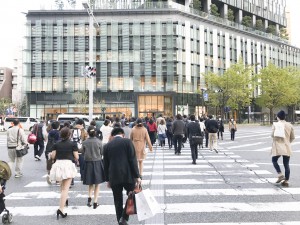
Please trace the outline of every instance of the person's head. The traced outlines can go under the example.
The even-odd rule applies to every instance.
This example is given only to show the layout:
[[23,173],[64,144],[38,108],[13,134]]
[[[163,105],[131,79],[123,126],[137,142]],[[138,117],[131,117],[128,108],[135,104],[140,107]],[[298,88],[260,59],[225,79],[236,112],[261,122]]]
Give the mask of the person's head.
[[234,119],[232,118],[229,120],[234,121]]
[[51,124],[51,128],[54,129],[58,129],[60,127],[60,123],[57,121],[53,121]]
[[89,126],[87,131],[89,136],[91,137],[95,137],[96,135],[96,128],[95,127],[91,125],[92,126]]
[[118,127],[114,128],[111,132],[111,136],[121,135],[124,136],[124,131],[121,127]]
[[67,127],[63,127],[60,132],[60,136],[62,140],[68,140],[70,137],[71,133],[71,129]]
[[212,115],[208,115],[208,118],[211,119],[214,117]]
[[96,126],[96,121],[94,120],[93,119],[90,123],[91,126]]
[[13,122],[14,127],[15,126],[19,125],[19,120],[18,119],[14,119]]
[[125,126],[129,126],[130,123],[127,119],[124,123]]
[[71,125],[69,121],[64,122],[64,125],[62,126],[66,127],[70,127],[70,125]]
[[200,121],[201,122],[205,121],[204,120],[201,116]]
[[113,127],[116,128],[117,127],[121,127],[121,124],[119,122],[115,122],[117,123],[114,123]]
[[150,124],[152,125],[154,121],[153,121],[152,117],[149,121]]
[[76,125],[84,125],[84,123],[83,119],[77,119],[76,121]]
[[161,125],[164,125],[165,123],[164,119],[161,119],[160,122]]
[[277,113],[277,118],[280,120],[285,120],[285,116],[286,116],[285,112],[282,110]]
[[138,118],[136,121],[136,126],[141,127],[143,126],[143,123],[141,118]]
[[176,117],[177,120],[181,120],[182,118],[181,114],[177,114]]
[[190,115],[190,119],[191,121],[195,121],[195,115]]
[[110,124],[110,120],[108,119],[107,119],[104,121],[104,125],[107,126]]

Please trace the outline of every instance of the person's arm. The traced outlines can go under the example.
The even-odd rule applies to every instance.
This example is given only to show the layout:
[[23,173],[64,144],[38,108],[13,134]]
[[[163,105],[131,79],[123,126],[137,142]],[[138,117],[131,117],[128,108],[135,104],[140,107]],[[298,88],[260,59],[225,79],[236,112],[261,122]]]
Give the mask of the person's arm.
[[153,146],[152,146],[150,138],[148,133],[146,130],[145,135],[146,141],[150,151],[152,152],[153,150]]
[[19,130],[20,140],[23,145],[27,145],[28,144],[27,140],[26,135],[23,129],[19,128]]
[[293,127],[291,127],[290,140],[289,139],[290,143],[293,142],[293,141],[295,138],[294,130]]

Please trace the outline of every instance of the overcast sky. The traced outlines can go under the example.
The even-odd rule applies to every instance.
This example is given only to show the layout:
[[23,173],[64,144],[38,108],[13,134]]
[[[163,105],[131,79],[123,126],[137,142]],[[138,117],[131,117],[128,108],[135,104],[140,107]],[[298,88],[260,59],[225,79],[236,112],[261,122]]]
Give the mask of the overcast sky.
[[[24,32],[25,14],[29,9],[39,9],[44,6],[47,10],[54,2],[54,0],[1,0],[0,17],[0,28],[1,32],[0,39],[0,67],[13,67],[13,60],[16,49],[16,47],[22,45],[22,37],[24,36],[25,30]],[[300,15],[299,11],[300,9],[300,0],[287,0],[291,13],[291,28],[292,32],[291,37],[292,44],[300,48],[300,31],[299,27]],[[79,7],[82,0],[77,0]]]

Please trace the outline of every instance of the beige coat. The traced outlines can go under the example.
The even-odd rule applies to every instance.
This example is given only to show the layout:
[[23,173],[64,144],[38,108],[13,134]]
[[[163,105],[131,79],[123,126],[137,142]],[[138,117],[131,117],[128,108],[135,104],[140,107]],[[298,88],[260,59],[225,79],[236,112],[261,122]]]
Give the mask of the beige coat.
[[132,141],[135,148],[135,149],[137,160],[143,160],[146,158],[146,154],[145,150],[146,144],[147,143],[149,147],[149,150],[152,151],[152,147],[150,139],[148,133],[147,129],[144,127],[133,126],[130,136],[130,138]]
[[271,152],[272,156],[284,155],[289,156],[292,154],[291,143],[295,138],[293,126],[289,123],[284,120],[281,120],[277,123],[284,123],[285,137],[286,138],[274,137],[275,126],[273,124],[272,128],[272,132],[271,136],[273,139],[272,147]]

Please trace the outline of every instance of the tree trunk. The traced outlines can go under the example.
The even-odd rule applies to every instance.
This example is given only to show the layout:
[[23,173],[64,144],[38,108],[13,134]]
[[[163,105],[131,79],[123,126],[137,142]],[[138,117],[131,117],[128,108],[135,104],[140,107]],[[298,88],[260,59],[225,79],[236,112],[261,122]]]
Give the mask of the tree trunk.
[[269,115],[270,124],[273,124],[273,119],[274,121],[273,115],[274,117],[273,108],[270,108],[270,117]]

